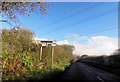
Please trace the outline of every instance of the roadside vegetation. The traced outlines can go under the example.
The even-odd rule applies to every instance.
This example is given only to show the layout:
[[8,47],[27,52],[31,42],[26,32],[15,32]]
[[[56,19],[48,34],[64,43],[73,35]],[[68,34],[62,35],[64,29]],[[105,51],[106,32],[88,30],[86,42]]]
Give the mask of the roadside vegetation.
[[6,2],[8,1],[2,2],[0,2],[0,9],[1,9],[0,13],[3,18],[3,19],[7,19],[2,21],[4,22],[7,21],[5,22],[12,26],[22,25],[21,24],[22,22],[19,18],[19,16],[29,16],[27,17],[32,16],[33,12],[35,14],[39,14],[43,15],[43,16],[47,14],[47,9],[52,6],[52,4],[48,2],[44,2],[41,0],[37,2],[32,1],[34,2],[27,2],[23,0],[22,0],[18,2],[14,1]]
[[32,30],[24,29],[19,28],[21,27],[15,27],[17,28],[7,29],[2,29],[2,34],[1,32],[2,40],[2,54],[1,52],[2,58],[2,79],[5,80],[34,80],[49,79],[55,76],[61,72],[65,70],[66,67],[70,65],[70,61],[73,59],[72,56],[72,52],[74,47],[70,45],[57,45],[55,48],[54,53],[53,68],[51,68],[51,51],[52,47],[43,47],[43,50],[42,59],[40,62],[40,44],[36,45],[38,44],[33,43],[32,39],[34,36],[34,32],[30,31]]
[[113,54],[109,56],[104,56],[106,55],[102,56],[92,57],[86,55],[80,56],[82,57],[77,57],[77,61],[80,62],[90,65],[92,65],[93,66],[104,70],[114,74],[120,76],[120,50],[118,50],[120,49],[116,50]]
[[48,8],[52,6],[52,4],[51,3],[39,1],[40,2],[26,2],[22,1],[24,2],[1,2],[1,4],[0,4],[2,12],[0,12],[2,15],[6,20],[1,20],[0,22],[5,22],[9,24],[11,29],[0,29],[1,32],[0,37],[1,35],[0,39],[1,43],[0,44],[1,49],[0,50],[1,51],[0,56],[1,66],[0,73],[2,69],[2,80],[39,80],[47,78],[48,79],[53,77],[58,74],[62,71],[68,66],[70,65],[70,61],[72,60],[72,52],[74,47],[70,45],[58,45],[53,49],[55,49],[54,52],[53,68],[51,68],[51,48],[53,47],[43,47],[43,50],[42,59],[40,62],[40,49],[41,45],[39,43],[38,45],[34,43],[33,44],[32,38],[33,38],[35,33],[31,30],[27,29],[22,29],[19,27],[13,27],[16,26],[21,26],[21,21],[19,18],[19,16],[32,16],[33,12],[35,14],[41,14],[42,16],[46,15]]

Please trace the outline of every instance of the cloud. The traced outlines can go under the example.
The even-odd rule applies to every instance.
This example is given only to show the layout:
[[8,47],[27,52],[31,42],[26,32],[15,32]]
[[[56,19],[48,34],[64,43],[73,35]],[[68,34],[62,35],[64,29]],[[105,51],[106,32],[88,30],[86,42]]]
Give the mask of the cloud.
[[57,41],[56,43],[59,45],[65,45],[65,44],[69,45],[69,42],[66,40],[62,40],[64,41]]
[[66,37],[67,39],[70,43],[71,44],[79,44],[82,40],[82,42],[86,42],[84,41],[88,39],[88,37],[84,36],[80,36],[77,34],[72,33],[72,34],[67,35]]
[[[116,38],[109,37],[105,36],[101,36],[91,37],[90,38],[83,36],[81,36],[86,38],[82,39],[79,39],[82,37],[78,36],[77,37],[79,38],[76,39],[76,36],[70,40],[73,40],[73,44],[75,48],[73,52],[73,55],[80,56],[84,54],[87,54],[91,56],[95,56],[106,55],[111,55],[114,51],[114,50],[118,49],[118,39]],[[82,40],[86,41],[86,43],[82,42]],[[78,43],[77,40],[81,41]],[[76,41],[76,42],[75,44],[75,39]]]
[[108,55],[114,52],[115,49],[118,49],[118,39],[109,37],[102,36],[98,36],[96,37],[90,37],[92,38],[88,40],[89,42],[89,46],[96,48],[95,49],[100,51],[102,53],[100,54],[104,54]]
[[37,37],[33,37],[33,40],[49,40],[47,39],[40,39]]
[[[118,40],[119,39],[105,36],[98,36],[87,38],[89,37],[84,36],[80,36],[76,34],[71,34],[70,33],[69,38],[71,38],[66,40],[60,41],[55,42],[58,44],[56,45],[66,45],[64,44],[72,45],[70,44],[74,45],[74,48],[73,55],[78,56],[82,56],[80,55],[86,54],[90,56],[94,56],[107,55],[111,55],[117,48],[118,50]],[[33,39],[40,40],[49,40],[47,39],[40,39],[36,37]]]
[[67,35],[68,40],[69,38],[73,38],[77,40],[84,40],[88,37],[84,36],[81,36],[81,37],[77,34],[72,33],[72,34]]
[[78,44],[74,44],[75,50],[74,48],[73,55],[80,56],[84,54],[86,54],[90,56],[94,56],[93,55],[95,56],[99,54],[99,51],[94,48],[91,47],[87,45]]
[[[69,42],[66,40],[62,40],[64,41],[57,41],[56,44],[59,45],[67,45],[65,44],[69,45]],[[33,37],[33,40],[37,41],[38,40],[49,40],[47,39],[40,39],[37,37]]]

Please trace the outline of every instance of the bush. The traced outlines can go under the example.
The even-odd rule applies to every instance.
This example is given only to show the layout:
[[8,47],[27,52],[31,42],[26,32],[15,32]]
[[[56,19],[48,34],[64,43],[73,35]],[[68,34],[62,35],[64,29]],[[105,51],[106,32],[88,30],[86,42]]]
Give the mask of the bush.
[[65,67],[70,65],[70,61],[72,60],[72,56],[73,46],[67,45],[62,45],[64,46],[57,45],[55,48],[54,52],[53,69],[51,67],[51,53],[52,47],[43,47],[42,61],[40,61],[40,49],[41,45],[40,44],[36,44],[32,42],[32,40],[34,32],[30,31],[32,30],[27,30],[18,28],[14,28],[9,30],[7,29],[2,29],[2,35],[1,33],[2,39],[2,46],[3,44],[2,51],[2,69],[3,80],[23,80],[28,80],[32,79],[32,80],[36,79],[36,80],[45,78],[49,78],[57,74],[65,69]]

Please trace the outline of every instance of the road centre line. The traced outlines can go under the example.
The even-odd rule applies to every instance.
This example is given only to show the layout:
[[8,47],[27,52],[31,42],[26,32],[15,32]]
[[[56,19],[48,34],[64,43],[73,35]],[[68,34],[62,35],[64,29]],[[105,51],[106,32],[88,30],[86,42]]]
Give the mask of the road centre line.
[[87,71],[90,72],[91,72],[91,71],[86,68]]
[[96,76],[100,81],[104,82],[100,77]]

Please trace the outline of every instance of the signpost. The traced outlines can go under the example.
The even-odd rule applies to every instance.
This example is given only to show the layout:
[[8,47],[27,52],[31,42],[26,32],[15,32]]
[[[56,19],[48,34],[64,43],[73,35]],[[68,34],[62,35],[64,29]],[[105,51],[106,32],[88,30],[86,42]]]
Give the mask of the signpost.
[[44,46],[48,47],[52,47],[52,63],[51,61],[52,65],[52,69],[53,67],[53,58],[54,52],[54,48],[56,45],[56,41],[54,40],[36,40],[38,41],[34,41],[36,42],[34,43],[41,44],[40,53],[40,62],[42,59],[42,47]]
[[40,60],[41,62],[42,52],[42,47],[41,45],[40,52]]
[[52,69],[53,67],[53,57],[54,51],[54,47],[52,47]]

